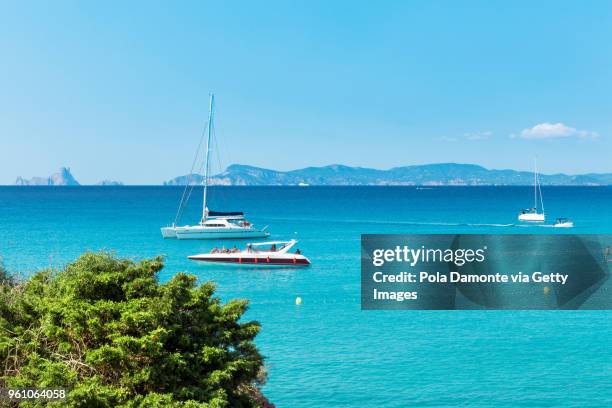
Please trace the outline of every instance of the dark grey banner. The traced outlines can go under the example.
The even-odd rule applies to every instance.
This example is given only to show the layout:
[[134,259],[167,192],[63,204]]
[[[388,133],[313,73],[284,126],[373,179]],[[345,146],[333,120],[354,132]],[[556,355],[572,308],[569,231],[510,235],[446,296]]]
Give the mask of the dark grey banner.
[[577,235],[555,234],[519,235],[361,235],[361,264],[362,276],[361,299],[362,309],[375,310],[392,309],[612,309],[612,292],[610,275],[612,235]]

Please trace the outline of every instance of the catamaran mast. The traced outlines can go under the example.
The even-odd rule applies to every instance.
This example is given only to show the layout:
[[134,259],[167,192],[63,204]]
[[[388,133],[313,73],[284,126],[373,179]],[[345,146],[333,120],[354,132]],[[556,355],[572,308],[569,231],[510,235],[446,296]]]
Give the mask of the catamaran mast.
[[203,183],[203,203],[202,218],[202,222],[206,221],[207,217],[207,206],[206,202],[207,198],[208,181],[209,175],[209,159],[211,147],[211,140],[212,128],[213,116],[214,98],[214,94],[210,93],[209,119],[208,117],[207,136],[206,150],[205,161],[205,171]]

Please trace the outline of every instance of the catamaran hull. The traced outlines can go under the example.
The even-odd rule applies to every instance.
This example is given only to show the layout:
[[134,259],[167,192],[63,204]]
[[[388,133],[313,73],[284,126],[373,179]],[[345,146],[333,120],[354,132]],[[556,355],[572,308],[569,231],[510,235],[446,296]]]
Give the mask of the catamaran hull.
[[162,227],[161,229],[161,233],[163,238],[177,238],[176,232],[176,228],[174,227]]
[[194,239],[231,239],[264,238],[269,236],[270,234],[264,230],[252,228],[220,228],[181,226],[183,227],[161,227],[161,233],[163,238],[172,238],[181,240]]
[[252,229],[245,230],[235,229],[208,229],[204,230],[180,229],[176,229],[176,239],[183,240],[195,239],[199,240],[208,239],[238,239],[261,238],[269,237],[270,233],[264,231]]
[[530,222],[544,222],[545,220],[545,215],[543,214],[532,213],[529,213],[525,214],[521,214],[517,217],[519,221]]
[[300,256],[290,256],[281,258],[273,257],[255,257],[251,256],[237,257],[216,257],[212,255],[199,255],[189,256],[188,259],[196,261],[217,264],[259,266],[264,267],[279,266],[302,267],[309,266],[310,262],[306,257]]

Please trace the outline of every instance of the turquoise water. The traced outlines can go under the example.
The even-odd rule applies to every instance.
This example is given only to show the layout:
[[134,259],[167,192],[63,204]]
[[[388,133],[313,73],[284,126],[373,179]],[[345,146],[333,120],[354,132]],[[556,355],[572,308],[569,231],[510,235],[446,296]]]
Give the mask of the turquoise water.
[[[60,188],[0,187],[0,255],[9,269],[24,274],[48,265],[59,267],[86,250],[110,249],[123,256],[142,258],[164,253],[167,257],[166,268],[159,274],[162,282],[178,271],[188,271],[203,280],[215,280],[222,298],[244,297],[252,302],[247,318],[261,321],[263,329],[256,342],[267,359],[269,380],[263,391],[278,407],[533,406],[612,406],[612,313],[605,311],[448,311],[360,311],[360,233],[612,233],[612,187],[545,187],[543,191],[548,217],[567,216],[574,220],[577,228],[562,231],[544,226],[514,226],[518,209],[530,206],[533,191],[528,187],[455,187],[423,189],[412,187],[213,187],[213,210],[244,210],[252,221],[261,226],[269,224],[273,239],[298,238],[300,250],[312,259],[312,267],[300,270],[232,268],[194,264],[185,256],[209,250],[219,242],[162,240],[158,228],[172,221],[182,189],[167,187],[94,187]],[[199,210],[196,196],[184,217],[185,224],[197,221]],[[297,295],[303,298],[302,306],[294,305]],[[227,241],[228,246],[245,242]]]

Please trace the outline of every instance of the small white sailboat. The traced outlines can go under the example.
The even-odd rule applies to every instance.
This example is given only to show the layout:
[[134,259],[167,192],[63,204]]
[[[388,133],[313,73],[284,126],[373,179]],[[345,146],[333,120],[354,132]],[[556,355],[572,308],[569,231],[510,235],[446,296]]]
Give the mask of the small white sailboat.
[[250,222],[246,220],[242,212],[225,212],[209,211],[207,205],[207,197],[209,180],[211,141],[211,136],[213,127],[214,109],[214,95],[211,94],[210,101],[209,116],[207,126],[207,134],[204,175],[203,182],[203,202],[202,217],[198,225],[194,225],[176,226],[183,208],[186,203],[185,198],[188,185],[186,187],[181,200],[175,221],[171,226],[161,227],[161,233],[163,238],[189,239],[228,239],[251,238],[264,238],[270,235],[266,230],[267,226],[260,229],[254,227]]
[[[518,221],[531,222],[545,222],[545,214],[543,200],[537,167],[537,160],[534,163],[534,206],[531,208],[525,209],[520,212],[518,216]],[[541,207],[541,212],[538,212],[538,194]]]

